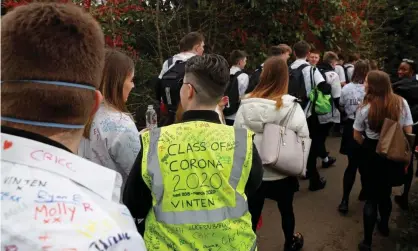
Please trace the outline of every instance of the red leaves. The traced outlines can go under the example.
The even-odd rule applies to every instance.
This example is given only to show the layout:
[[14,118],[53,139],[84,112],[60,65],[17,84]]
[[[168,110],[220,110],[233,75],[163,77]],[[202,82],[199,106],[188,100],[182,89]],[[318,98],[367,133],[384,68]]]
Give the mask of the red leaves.
[[113,47],[121,47],[125,44],[124,43],[122,39],[122,36],[120,35],[116,35],[116,37],[115,35],[113,39],[111,36],[105,36],[105,42],[108,46]]
[[25,5],[31,2],[31,0],[15,1],[17,0],[6,0],[2,2],[2,4],[4,7],[4,8],[8,9],[17,7],[23,5]]

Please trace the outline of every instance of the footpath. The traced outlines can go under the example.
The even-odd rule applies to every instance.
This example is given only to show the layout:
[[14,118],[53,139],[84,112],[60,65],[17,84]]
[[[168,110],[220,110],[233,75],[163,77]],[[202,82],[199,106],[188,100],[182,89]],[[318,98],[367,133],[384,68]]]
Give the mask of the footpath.
[[[320,173],[327,179],[327,186],[324,190],[313,192],[308,191],[308,181],[300,181],[300,191],[295,194],[294,207],[296,222],[296,232],[300,232],[304,235],[305,243],[303,251],[356,251],[358,243],[362,240],[362,215],[363,203],[357,200],[360,189],[359,175],[351,193],[350,202],[350,212],[345,216],[340,215],[337,210],[342,194],[342,181],[344,172],[347,165],[347,157],[339,154],[340,138],[330,137],[327,140],[327,149],[331,155],[337,157],[336,165],[328,169],[319,169]],[[394,202],[390,226],[392,234],[387,238],[383,238],[375,231],[373,243],[373,251],[418,251],[418,201],[409,213],[402,212]],[[265,251],[282,250],[284,241],[280,215],[276,203],[267,199],[263,212],[263,225],[259,233],[259,251]],[[418,200],[418,178],[414,177],[413,186],[414,200]],[[393,194],[396,195],[401,193],[401,188],[393,188]],[[404,247],[406,243],[410,247]]]

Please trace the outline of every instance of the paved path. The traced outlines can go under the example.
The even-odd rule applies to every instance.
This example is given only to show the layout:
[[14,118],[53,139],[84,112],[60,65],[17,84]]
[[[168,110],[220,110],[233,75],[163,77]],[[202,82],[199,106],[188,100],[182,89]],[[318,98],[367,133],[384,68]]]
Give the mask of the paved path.
[[[300,232],[304,235],[305,241],[304,251],[356,251],[358,243],[362,240],[362,213],[363,203],[357,200],[360,188],[359,175],[357,175],[357,180],[351,193],[350,210],[348,216],[342,216],[338,213],[337,208],[342,196],[342,180],[344,171],[347,164],[346,156],[339,155],[340,138],[329,137],[327,141],[327,150],[331,152],[331,155],[337,157],[337,162],[335,166],[326,170],[320,168],[320,173],[327,178],[327,187],[323,190],[311,193],[308,189],[308,181],[300,181],[300,191],[296,193],[295,198],[294,205],[296,221],[296,231]],[[281,227],[281,223],[280,214],[275,203],[267,199],[263,212],[263,228],[258,232],[259,238],[259,250],[264,251],[283,250],[283,233]],[[373,247],[373,251],[396,251],[396,246],[392,238],[382,238],[375,232]],[[396,204],[393,204],[393,210],[391,224],[391,228],[396,229],[395,221],[399,214],[399,210]],[[392,190],[394,194],[399,194],[401,190],[397,188]]]

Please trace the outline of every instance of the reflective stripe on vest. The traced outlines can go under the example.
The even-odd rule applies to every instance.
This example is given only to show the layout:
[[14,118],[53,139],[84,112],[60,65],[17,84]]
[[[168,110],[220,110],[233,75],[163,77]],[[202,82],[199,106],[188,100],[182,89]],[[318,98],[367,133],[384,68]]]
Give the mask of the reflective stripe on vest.
[[148,171],[151,177],[153,177],[153,185],[152,190],[155,195],[157,203],[154,207],[154,212],[157,220],[169,224],[186,224],[209,223],[214,223],[222,221],[229,218],[238,218],[243,216],[248,210],[247,203],[243,196],[236,191],[241,175],[244,162],[246,158],[247,148],[247,130],[235,130],[235,147],[232,168],[229,183],[235,191],[236,204],[235,207],[224,207],[212,210],[173,212],[163,212],[163,207],[162,203],[163,199],[164,187],[159,184],[163,184],[163,180],[158,155],[158,141],[162,130],[159,128],[150,132],[150,147],[147,158],[148,166]]

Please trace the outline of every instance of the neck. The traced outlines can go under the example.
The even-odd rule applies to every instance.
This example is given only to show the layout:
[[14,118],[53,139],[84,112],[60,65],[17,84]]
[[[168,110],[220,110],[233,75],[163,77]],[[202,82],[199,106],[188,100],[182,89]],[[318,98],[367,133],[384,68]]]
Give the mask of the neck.
[[13,128],[22,130],[40,135],[41,135],[59,143],[60,143],[66,147],[74,153],[77,154],[79,145],[83,134],[83,130],[70,130],[62,131],[65,129],[60,129],[41,127],[30,126],[14,123],[2,123],[2,125],[8,126]]
[[242,70],[244,68],[242,68],[238,65],[233,65],[233,67],[236,67]]
[[72,153],[77,154],[79,145],[81,140],[81,137],[77,137],[76,135],[70,135],[67,133],[61,133],[63,134],[59,134],[50,136],[48,137],[53,140],[62,144],[68,148]]
[[182,53],[188,53],[197,54],[192,50],[188,51],[180,52]]
[[297,58],[297,60],[305,60],[306,62],[307,57],[302,57],[304,58]]
[[198,110],[198,111],[201,110],[210,110],[215,111],[217,105],[216,104],[214,105],[202,105],[192,104],[186,109],[185,110],[185,111]]

